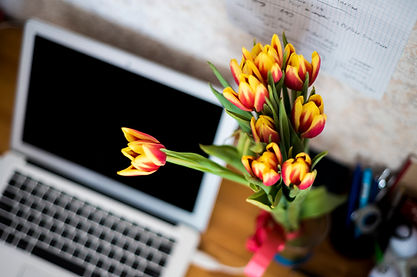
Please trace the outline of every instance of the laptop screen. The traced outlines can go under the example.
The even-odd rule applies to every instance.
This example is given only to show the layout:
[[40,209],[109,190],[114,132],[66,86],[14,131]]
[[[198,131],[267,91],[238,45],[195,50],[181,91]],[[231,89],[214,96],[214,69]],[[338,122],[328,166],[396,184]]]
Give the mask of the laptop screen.
[[[203,173],[168,163],[152,175],[136,177],[120,177],[116,172],[129,166],[130,162],[120,151],[127,144],[120,127],[129,127],[150,134],[156,138],[170,150],[203,153],[199,148],[199,144],[212,144],[215,138],[216,131],[223,112],[221,107],[130,71],[70,48],[38,35],[34,39],[33,50],[22,134],[23,143],[57,157],[64,159],[100,174],[118,182],[115,186],[128,187],[128,190],[110,189],[112,197],[135,200],[134,192],[139,192],[136,205],[140,207],[143,193],[186,211],[193,212],[203,176]],[[101,191],[100,184],[95,184],[94,189]]]

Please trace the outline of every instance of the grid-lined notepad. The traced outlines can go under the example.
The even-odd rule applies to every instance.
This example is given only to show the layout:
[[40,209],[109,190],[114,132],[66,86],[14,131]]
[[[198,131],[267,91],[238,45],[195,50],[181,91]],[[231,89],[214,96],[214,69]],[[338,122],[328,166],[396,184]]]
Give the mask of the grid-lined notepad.
[[228,15],[240,27],[248,31],[261,41],[268,44],[273,33],[280,34],[285,31],[288,40],[296,46],[297,51],[305,56],[307,60],[311,60],[311,53],[316,50],[322,58],[322,69],[336,78],[365,95],[374,98],[381,98],[386,89],[406,43],[417,18],[417,1],[409,0],[388,1],[334,0],[310,0],[304,1],[282,0],[261,0],[257,1],[247,0],[227,0]]

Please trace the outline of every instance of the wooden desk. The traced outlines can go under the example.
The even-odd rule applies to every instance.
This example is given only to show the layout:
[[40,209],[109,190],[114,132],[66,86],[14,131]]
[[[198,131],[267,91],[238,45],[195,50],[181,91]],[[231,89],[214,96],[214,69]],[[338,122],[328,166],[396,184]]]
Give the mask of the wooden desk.
[[[246,250],[245,245],[247,238],[253,233],[254,221],[259,209],[245,202],[245,200],[251,193],[248,189],[228,181],[224,181],[221,186],[215,207],[207,230],[202,236],[200,248],[215,257],[223,263],[234,266],[244,266],[251,257],[251,253]],[[16,79],[22,32],[21,29],[11,28],[0,30],[0,154],[5,152],[9,147],[9,140],[16,83]],[[367,276],[372,265],[371,261],[355,261],[347,260],[334,250],[328,240],[325,240],[318,248],[311,260],[307,262],[303,268],[313,276],[343,277],[362,276]],[[265,277],[280,276],[302,277],[306,275],[273,262],[267,269]],[[213,277],[230,276],[225,274],[213,272],[208,272],[191,265],[187,277]]]

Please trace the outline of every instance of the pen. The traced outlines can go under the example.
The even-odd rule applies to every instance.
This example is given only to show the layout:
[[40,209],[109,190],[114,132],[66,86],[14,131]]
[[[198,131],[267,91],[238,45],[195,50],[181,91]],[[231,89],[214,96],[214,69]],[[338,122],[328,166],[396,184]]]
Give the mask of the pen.
[[353,175],[351,190],[349,195],[348,206],[346,221],[345,223],[346,227],[349,227],[352,221],[351,216],[355,209],[359,192],[361,179],[362,171],[361,166],[358,164],[355,169]]
[[[366,168],[363,173],[361,190],[359,198],[359,205],[358,209],[360,209],[364,207],[368,204],[372,182],[372,171],[370,168]],[[357,227],[355,230],[355,237],[359,236],[361,232]]]

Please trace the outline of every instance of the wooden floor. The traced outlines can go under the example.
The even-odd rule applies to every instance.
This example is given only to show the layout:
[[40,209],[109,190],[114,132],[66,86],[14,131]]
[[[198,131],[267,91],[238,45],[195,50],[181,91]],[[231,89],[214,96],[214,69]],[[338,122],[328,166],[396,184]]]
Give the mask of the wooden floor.
[[[234,266],[244,266],[251,257],[251,253],[246,250],[245,245],[247,238],[253,233],[254,221],[259,209],[244,201],[252,193],[246,188],[228,181],[223,181],[208,228],[202,235],[200,249],[210,254],[223,263]],[[15,90],[16,86],[16,79],[22,32],[21,28],[6,28],[0,30],[0,155],[8,150]],[[313,257],[303,266],[303,273],[273,262],[268,268],[265,276],[269,277],[276,276],[289,276],[293,277],[302,276],[354,277],[367,276],[372,264],[370,260],[349,260],[334,250],[327,238],[323,243],[318,246]],[[195,266],[190,266],[187,276],[212,277],[231,276],[222,273],[205,271]]]

